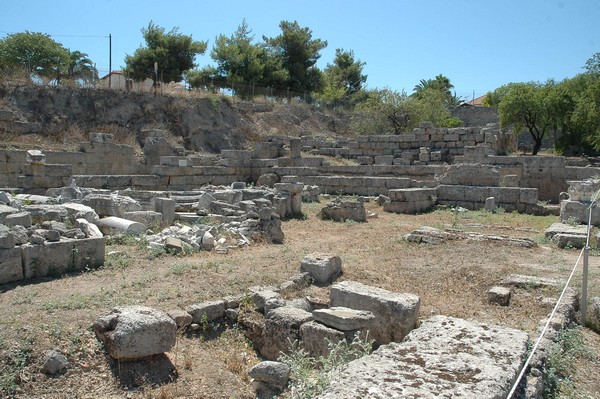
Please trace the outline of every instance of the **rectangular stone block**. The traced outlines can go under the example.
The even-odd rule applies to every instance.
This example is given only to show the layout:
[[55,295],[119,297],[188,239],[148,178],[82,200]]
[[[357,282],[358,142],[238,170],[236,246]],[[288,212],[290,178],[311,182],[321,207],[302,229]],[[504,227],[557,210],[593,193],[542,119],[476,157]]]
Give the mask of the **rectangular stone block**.
[[81,239],[73,241],[73,269],[79,271],[99,267],[103,265],[105,260],[105,237],[97,237],[95,238],[91,238]]
[[41,277],[48,275],[54,275],[63,273],[68,271],[73,270],[73,256],[74,248],[73,241],[61,241],[59,242],[48,242],[42,245],[38,245],[26,244],[21,246],[21,253],[23,264],[23,272],[26,279]]
[[0,284],[3,284],[18,281],[23,279],[23,271],[21,255],[21,249],[17,247],[6,249],[0,249]]
[[390,189],[388,195],[392,201],[408,202],[412,202],[431,201],[432,197],[437,197],[437,190],[434,188],[408,188],[406,189]]
[[451,185],[439,185],[437,189],[438,200],[451,201],[465,201],[465,186]]
[[418,296],[411,294],[394,293],[380,288],[368,286],[354,281],[345,281],[331,286],[330,295],[330,306],[345,307],[360,310],[366,310],[374,313],[375,319],[369,326],[369,337],[374,339],[377,345],[401,341],[415,326],[419,314],[420,300]]

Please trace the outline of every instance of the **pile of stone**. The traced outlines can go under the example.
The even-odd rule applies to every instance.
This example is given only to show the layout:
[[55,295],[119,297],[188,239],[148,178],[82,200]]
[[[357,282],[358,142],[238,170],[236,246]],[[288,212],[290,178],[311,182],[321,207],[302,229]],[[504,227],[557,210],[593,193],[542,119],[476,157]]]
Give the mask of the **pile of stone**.
[[557,222],[548,227],[545,232],[545,238],[555,243],[559,248],[584,248],[587,242],[587,225],[571,224]]
[[578,181],[569,181],[568,198],[563,199],[560,204],[560,220],[565,223],[587,224],[591,216],[591,224],[595,226],[600,226],[600,207],[597,202],[600,189],[600,180],[593,179]]
[[58,275],[68,272],[101,266],[104,262],[105,242],[103,236],[93,223],[98,220],[98,215],[90,208],[75,203],[55,204],[45,197],[39,197],[46,203],[34,203],[35,196],[24,197],[19,195],[14,198],[0,191],[0,284],[50,275]]

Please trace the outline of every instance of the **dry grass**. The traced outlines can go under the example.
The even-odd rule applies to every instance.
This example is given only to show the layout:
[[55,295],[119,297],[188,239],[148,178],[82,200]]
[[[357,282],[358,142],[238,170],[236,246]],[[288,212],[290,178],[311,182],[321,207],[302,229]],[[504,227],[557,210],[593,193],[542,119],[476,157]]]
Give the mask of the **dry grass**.
[[[364,223],[337,223],[318,219],[315,215],[323,204],[303,204],[308,219],[284,222],[285,243],[281,245],[258,244],[223,255],[201,252],[184,258],[164,255],[156,259],[135,245],[110,245],[106,251],[125,250],[133,261],[123,267],[107,267],[78,275],[14,286],[5,286],[0,298],[0,358],[4,359],[24,342],[25,337],[32,340],[32,351],[27,365],[21,370],[18,397],[56,398],[80,396],[90,398],[123,397],[127,394],[132,398],[159,397],[219,398],[224,397],[251,398],[253,394],[246,372],[258,360],[251,347],[238,330],[225,325],[213,325],[202,333],[180,335],[177,348],[167,355],[178,374],[171,382],[157,384],[138,378],[142,385],[127,388],[119,371],[106,356],[90,328],[95,319],[117,305],[143,304],[166,310],[204,300],[244,293],[251,285],[277,285],[298,273],[301,259],[307,254],[315,252],[332,252],[342,257],[344,272],[342,279],[353,280],[395,291],[418,294],[422,300],[421,318],[442,314],[519,328],[533,333],[548,311],[539,304],[544,296],[557,296],[557,289],[535,290],[515,290],[511,307],[490,306],[486,300],[486,291],[509,273],[517,273],[565,279],[578,256],[578,251],[560,250],[546,243],[530,250],[491,243],[458,241],[439,245],[417,245],[403,241],[402,236],[423,225],[437,226],[450,225],[460,228],[539,239],[544,230],[556,217],[538,218],[510,213],[494,215],[478,212],[463,213],[458,220],[451,211],[439,211],[421,215],[400,215],[384,213],[373,203],[368,203],[369,210],[378,212],[379,216]],[[60,348],[69,358],[71,366],[64,376],[48,379],[36,371],[46,351],[55,347]],[[592,257],[590,263],[590,296],[600,296],[600,257]],[[585,365],[597,374],[598,365]],[[327,289],[315,293],[327,297]]]

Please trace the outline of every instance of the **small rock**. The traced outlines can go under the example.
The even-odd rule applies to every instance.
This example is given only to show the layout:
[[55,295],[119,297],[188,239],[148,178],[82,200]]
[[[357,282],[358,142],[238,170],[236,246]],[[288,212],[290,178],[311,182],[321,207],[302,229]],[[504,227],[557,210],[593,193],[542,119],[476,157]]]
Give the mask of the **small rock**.
[[54,375],[65,369],[69,364],[67,359],[58,349],[54,349],[48,352],[43,362],[41,367],[41,371],[46,374]]
[[29,242],[32,244],[36,245],[40,245],[44,244],[45,241],[43,237],[36,234],[34,234],[29,237]]
[[495,304],[501,306],[509,306],[511,297],[511,289],[504,287],[496,286],[491,288],[488,292],[488,302],[491,304]]
[[56,230],[46,230],[44,234],[44,238],[49,242],[59,242],[60,240],[60,232]]

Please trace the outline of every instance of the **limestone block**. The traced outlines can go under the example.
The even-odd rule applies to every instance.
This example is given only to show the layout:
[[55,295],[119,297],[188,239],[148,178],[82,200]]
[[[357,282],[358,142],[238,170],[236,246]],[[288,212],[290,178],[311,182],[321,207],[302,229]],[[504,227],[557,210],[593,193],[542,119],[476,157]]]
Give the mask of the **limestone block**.
[[257,310],[266,314],[265,309],[268,301],[273,300],[281,299],[281,295],[273,290],[268,288],[262,287],[251,287],[249,291],[250,291],[250,295],[255,305]]
[[268,386],[277,390],[282,390],[287,384],[290,372],[290,367],[283,363],[272,361],[264,361],[257,364],[248,370],[248,375],[254,380],[268,385]]
[[330,307],[345,307],[360,310],[370,311],[375,315],[375,319],[369,328],[370,336],[379,345],[402,340],[414,327],[418,319],[420,303],[419,297],[412,294],[403,294],[391,292],[380,288],[368,286],[354,281],[346,281],[331,286],[330,297]]
[[89,237],[91,238],[80,239],[73,241],[73,270],[83,270],[100,267],[104,264],[105,258],[105,237]]
[[264,329],[262,335],[263,342],[266,343],[260,350],[262,356],[269,360],[276,360],[282,352],[287,354],[292,349],[292,345],[300,339],[299,331],[302,324],[313,320],[312,314],[300,309],[288,307],[280,307],[270,311],[266,317]]
[[212,193],[213,198],[218,201],[225,202],[232,205],[237,203],[243,199],[243,195],[242,191],[238,190],[231,190],[218,190]]
[[0,249],[9,249],[14,247],[15,245],[15,238],[13,233],[7,229],[5,231],[5,227],[3,227],[0,231]]
[[[563,223],[569,221],[570,224],[573,221],[586,224],[589,219],[589,208],[590,204],[582,202],[570,200],[565,200],[561,202],[560,219]],[[596,205],[591,208],[592,211],[591,220],[594,226],[600,226],[600,208]]]
[[317,398],[324,399],[365,397],[382,398],[404,397],[427,398],[447,397],[452,398],[502,398],[506,397],[519,373],[527,354],[529,338],[526,332],[509,328],[482,324],[444,316],[435,316],[423,322],[419,328],[412,331],[405,341],[382,346],[372,354],[353,361],[346,365],[343,370],[333,376],[330,384]]
[[99,238],[104,237],[102,233],[96,225],[92,223],[85,219],[76,219],[75,224],[75,226],[81,229],[88,238]]
[[410,202],[430,202],[432,198],[437,196],[437,190],[434,188],[408,188],[404,189],[390,189],[388,195],[391,201]]
[[449,185],[439,185],[437,188],[437,192],[438,200],[451,201],[465,201],[465,186]]
[[26,244],[21,246],[21,253],[23,265],[23,272],[26,279],[37,277],[43,277],[49,275],[61,274],[68,271],[73,270],[74,241],[70,240],[63,240],[59,242],[49,242],[42,245],[38,245]]
[[38,150],[28,150],[26,156],[26,161],[30,163],[39,164],[45,164],[46,160],[46,155],[43,154],[42,151]]
[[21,248],[16,247],[5,249],[0,249],[0,284],[18,281],[23,279],[23,269],[21,255]]
[[563,233],[553,234],[552,240],[558,247],[563,248],[575,248],[579,249],[584,248],[587,240],[587,236],[585,235],[573,234]]
[[317,321],[309,321],[309,322],[302,324],[300,328],[300,344],[301,348],[307,351],[313,358],[326,357],[329,353],[329,347],[328,343],[336,344],[345,339],[345,335],[343,332],[316,322]]
[[141,206],[138,202],[131,198],[126,196],[99,194],[89,194],[82,200],[82,204],[92,207],[100,217],[105,216],[114,216],[123,217],[125,212],[138,211],[142,210]]
[[0,204],[0,223],[3,223],[6,217],[9,215],[20,212],[19,209],[6,205]]
[[519,203],[524,204],[537,204],[538,200],[538,189],[536,188],[521,188],[519,191]]
[[487,199],[486,197],[484,209],[489,212],[494,212],[496,209],[496,204],[495,197],[488,197]]
[[167,312],[167,313],[175,322],[178,328],[184,328],[189,326],[192,322],[192,316],[184,310],[180,309],[172,309]]
[[162,219],[163,215],[161,213],[153,211],[134,211],[132,212],[126,212],[123,214],[123,218],[129,220],[140,223],[147,229],[156,229],[162,225]]
[[11,214],[7,215],[4,219],[3,224],[9,227],[20,225],[26,227],[31,227],[32,223],[31,215],[27,212],[18,212]]
[[379,165],[391,165],[393,164],[394,156],[392,155],[378,155],[374,157],[374,164]]
[[112,358],[122,360],[137,359],[169,351],[176,344],[176,324],[165,312],[144,306],[115,307],[110,314],[101,317],[94,322],[93,327],[97,336],[104,344]]
[[222,299],[220,300],[208,301],[190,305],[185,308],[185,311],[192,316],[192,322],[199,324],[205,322],[210,322],[224,317],[226,310],[226,302]]
[[371,311],[358,310],[342,307],[333,307],[326,309],[319,309],[312,312],[315,320],[327,326],[343,331],[349,331],[362,329],[366,328],[374,321],[375,317]]
[[168,198],[163,198],[157,197],[153,199],[154,211],[161,213],[161,226],[169,226],[173,224],[175,217],[176,203],[174,199]]
[[587,227],[584,225],[575,225],[563,223],[558,223],[553,223],[553,224],[545,230],[545,239],[552,239],[553,236],[557,234],[565,234],[587,236]]
[[302,273],[306,272],[314,279],[315,284],[328,284],[335,280],[342,272],[342,262],[339,256],[326,253],[316,253],[305,256],[301,262],[300,268]]
[[499,286],[495,286],[490,289],[487,294],[489,303],[498,305],[503,306],[509,306],[511,298],[511,290],[508,288]]

